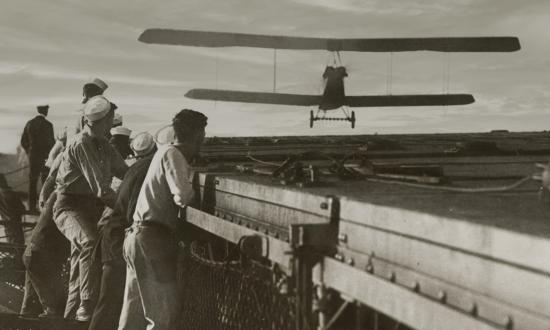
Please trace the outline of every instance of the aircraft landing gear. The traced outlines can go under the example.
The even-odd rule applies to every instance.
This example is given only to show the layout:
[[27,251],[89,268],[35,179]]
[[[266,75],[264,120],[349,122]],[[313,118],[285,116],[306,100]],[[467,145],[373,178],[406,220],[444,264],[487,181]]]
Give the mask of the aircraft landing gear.
[[315,120],[316,121],[349,121],[351,124],[351,129],[355,128],[356,119],[355,112],[351,110],[351,115],[350,115],[343,109],[345,117],[326,117],[325,115],[321,116],[319,116],[319,114],[320,110],[319,109],[315,115],[313,110],[310,110],[310,114],[309,123],[310,128],[313,128]]

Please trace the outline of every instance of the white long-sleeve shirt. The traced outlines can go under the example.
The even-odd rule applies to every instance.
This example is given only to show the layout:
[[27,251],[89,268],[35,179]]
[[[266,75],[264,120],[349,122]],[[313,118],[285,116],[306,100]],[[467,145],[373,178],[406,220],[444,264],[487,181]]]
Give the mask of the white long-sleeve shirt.
[[184,207],[190,203],[194,196],[192,185],[192,172],[189,164],[181,152],[174,145],[166,145],[160,147],[153,158],[140,191],[134,215],[134,221],[154,221],[165,225],[174,230],[176,229],[178,212],[179,208]]
[[62,153],[65,147],[62,141],[58,140],[57,139],[54,145],[50,151],[47,159],[45,165],[49,168],[51,169],[54,162],[58,155]]

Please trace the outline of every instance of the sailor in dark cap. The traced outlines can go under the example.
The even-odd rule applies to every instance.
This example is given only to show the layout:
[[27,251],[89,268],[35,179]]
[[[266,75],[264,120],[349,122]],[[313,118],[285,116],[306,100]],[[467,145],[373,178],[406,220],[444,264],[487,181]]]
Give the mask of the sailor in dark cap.
[[159,147],[152,159],[138,196],[133,217],[134,223],[126,231],[123,247],[123,252],[127,270],[123,305],[119,322],[119,330],[140,330],[151,329],[166,330],[176,328],[180,304],[179,288],[176,269],[178,248],[176,234],[182,222],[178,215],[180,210],[194,201],[194,190],[192,184],[193,172],[189,164],[198,155],[205,136],[205,128],[207,124],[207,117],[202,113],[188,109],[182,109],[173,119],[171,127],[175,138],[171,143]]
[[46,119],[49,107],[48,105],[41,105],[37,107],[38,115],[26,123],[21,139],[21,145],[28,156],[30,169],[29,174],[29,211],[36,211],[37,195],[37,185],[39,176],[43,183],[47,175],[45,168],[45,162],[51,149],[55,142],[53,125]]

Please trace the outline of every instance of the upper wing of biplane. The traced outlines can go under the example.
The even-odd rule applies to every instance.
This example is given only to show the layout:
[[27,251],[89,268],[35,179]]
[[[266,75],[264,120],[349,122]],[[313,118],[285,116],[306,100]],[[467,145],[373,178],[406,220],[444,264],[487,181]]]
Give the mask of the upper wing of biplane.
[[219,32],[196,31],[167,29],[147,29],[140,35],[139,40],[145,43],[208,47],[230,47],[234,46],[282,49],[345,51],[372,52],[430,51],[447,52],[509,52],[516,51],[521,48],[518,38],[514,37],[458,37],[426,38],[371,38],[347,39],[299,37],[276,36]]
[[[322,100],[322,96],[316,95],[307,95],[261,92],[251,92],[224,90],[202,89],[191,89],[184,96],[194,99],[249,103],[257,103],[287,105],[306,106],[312,106],[319,105]],[[461,105],[473,103],[474,99],[472,95],[468,94],[431,94],[421,95],[401,95],[345,96],[345,105],[352,107],[384,107],[407,106],[425,106],[448,105]]]

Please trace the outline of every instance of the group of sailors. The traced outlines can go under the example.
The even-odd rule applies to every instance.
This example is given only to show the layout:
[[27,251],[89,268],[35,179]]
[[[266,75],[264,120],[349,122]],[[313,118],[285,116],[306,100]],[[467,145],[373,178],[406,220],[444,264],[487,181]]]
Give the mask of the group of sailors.
[[[116,113],[117,106],[102,95],[109,86],[101,79],[94,79],[83,86],[83,109],[79,124],[79,132],[69,138],[64,134],[54,142],[52,124],[47,121],[48,106],[38,106],[39,115],[26,124],[21,143],[28,156],[30,165],[29,206],[30,212],[37,208],[36,186],[38,178],[42,177],[43,183],[39,198],[39,216],[23,256],[26,272],[25,295],[21,310],[23,316],[37,315],[48,318],[64,318],[90,322],[89,329],[173,329],[179,313],[181,294],[176,269],[178,257],[178,234],[181,230],[180,211],[193,201],[191,162],[198,154],[205,135],[207,117],[197,111],[185,109],[176,113],[169,128],[172,138],[161,144],[147,132],[140,133],[130,139],[131,131],[122,125],[122,117]],[[70,261],[68,293],[64,286],[62,269],[68,257]]]

